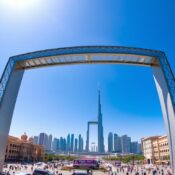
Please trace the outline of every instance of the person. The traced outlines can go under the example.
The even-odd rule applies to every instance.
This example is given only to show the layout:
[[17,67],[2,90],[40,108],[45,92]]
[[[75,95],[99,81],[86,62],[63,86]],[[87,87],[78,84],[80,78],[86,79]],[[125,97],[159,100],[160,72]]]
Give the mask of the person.
[[155,170],[153,170],[153,175],[156,175],[157,171]]
[[165,170],[161,169],[162,175],[164,175],[164,171]]
[[140,172],[136,171],[135,175],[139,175],[139,173]]
[[170,171],[169,170],[167,171],[168,175],[172,175]]

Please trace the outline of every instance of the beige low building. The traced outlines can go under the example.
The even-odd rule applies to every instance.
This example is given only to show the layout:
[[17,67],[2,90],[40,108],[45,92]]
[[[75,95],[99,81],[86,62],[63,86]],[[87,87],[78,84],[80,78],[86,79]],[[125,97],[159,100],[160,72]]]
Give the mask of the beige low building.
[[148,164],[149,163],[168,163],[169,161],[169,152],[168,141],[167,136],[154,136],[152,137],[143,138],[142,140],[142,144],[143,152],[145,158]]
[[169,160],[169,152],[168,141],[167,136],[162,136],[160,137],[156,140],[153,142],[154,161],[156,162],[160,162],[161,163],[170,161]]
[[151,136],[153,137],[142,138],[141,140],[143,153],[146,161],[149,165],[150,164],[154,162],[154,155],[153,146],[153,142],[157,140],[159,137],[160,136]]
[[33,144],[33,142],[32,138],[26,139],[28,138],[26,134],[25,134],[20,137],[22,138],[19,138],[11,136],[8,137],[8,140],[6,148],[5,161],[8,162],[29,162],[42,161],[44,156],[44,150],[42,145],[37,145]]

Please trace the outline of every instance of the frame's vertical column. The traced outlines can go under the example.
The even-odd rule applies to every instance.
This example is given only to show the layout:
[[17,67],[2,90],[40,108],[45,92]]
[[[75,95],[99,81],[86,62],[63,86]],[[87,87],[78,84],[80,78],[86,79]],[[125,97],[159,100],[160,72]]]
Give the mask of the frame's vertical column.
[[8,80],[8,82],[5,90],[3,96],[0,106],[0,173],[3,169],[4,160],[5,156],[5,153],[7,141],[8,136],[11,122],[12,117],[16,101],[18,93],[22,79],[24,71],[25,70],[12,70],[12,72]]
[[90,123],[88,122],[87,130],[87,134],[86,147],[86,152],[89,152],[89,127]]
[[172,95],[170,95],[170,91],[168,81],[169,81],[162,70],[162,67],[153,67],[152,70],[153,70],[153,74],[159,97],[162,111],[166,129],[168,138],[169,150],[171,162],[171,166],[173,174],[174,175],[175,175],[175,107],[173,103]]

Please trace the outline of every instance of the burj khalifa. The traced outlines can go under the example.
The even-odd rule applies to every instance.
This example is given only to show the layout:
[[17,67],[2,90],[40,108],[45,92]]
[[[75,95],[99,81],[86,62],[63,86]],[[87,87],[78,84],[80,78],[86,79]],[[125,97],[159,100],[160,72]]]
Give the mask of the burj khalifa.
[[98,152],[100,153],[104,152],[104,143],[103,128],[102,117],[101,108],[100,93],[100,89],[98,92]]
[[98,112],[97,121],[89,121],[88,123],[87,130],[87,134],[86,147],[86,151],[89,152],[89,133],[90,125],[94,125],[94,124],[98,126],[98,153],[103,153],[104,151],[104,143],[103,128],[102,115],[101,111],[101,107],[100,94],[100,89],[98,92]]

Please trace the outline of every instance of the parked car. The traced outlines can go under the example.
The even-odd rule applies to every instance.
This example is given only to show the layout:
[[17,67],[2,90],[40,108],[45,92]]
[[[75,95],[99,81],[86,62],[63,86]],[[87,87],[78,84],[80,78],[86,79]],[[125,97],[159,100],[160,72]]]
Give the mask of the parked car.
[[34,170],[32,175],[53,175],[53,174],[46,170],[34,169],[36,170]]

